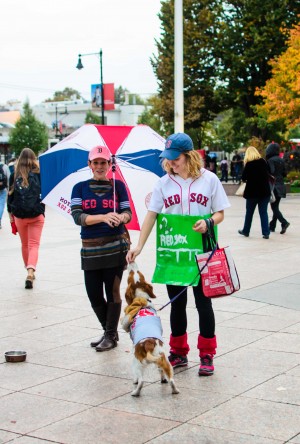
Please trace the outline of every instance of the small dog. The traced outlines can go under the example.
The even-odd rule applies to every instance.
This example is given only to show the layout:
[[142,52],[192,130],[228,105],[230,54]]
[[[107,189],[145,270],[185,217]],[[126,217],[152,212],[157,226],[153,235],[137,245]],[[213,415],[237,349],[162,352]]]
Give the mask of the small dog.
[[134,383],[138,385],[131,395],[136,397],[139,396],[144,382],[143,377],[144,371],[148,364],[153,363],[157,365],[161,375],[161,382],[164,383],[170,382],[171,388],[173,394],[178,394],[179,390],[176,388],[173,376],[173,369],[164,352],[163,346],[161,321],[157,314],[150,298],[157,298],[154,294],[152,285],[146,282],[144,276],[137,268],[137,264],[133,263],[128,266],[129,275],[128,276],[128,285],[125,293],[125,297],[128,305],[125,309],[125,317],[121,320],[122,327],[126,332],[130,332],[131,339],[133,340],[134,350],[133,367]]

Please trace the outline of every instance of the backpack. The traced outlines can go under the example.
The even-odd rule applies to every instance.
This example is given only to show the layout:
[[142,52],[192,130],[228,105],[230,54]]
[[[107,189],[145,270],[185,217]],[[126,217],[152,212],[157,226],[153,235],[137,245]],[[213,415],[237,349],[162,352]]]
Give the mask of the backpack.
[[45,212],[45,205],[41,203],[41,199],[40,196],[41,190],[39,174],[37,174],[30,172],[28,176],[29,187],[22,187],[22,177],[15,178],[14,185],[13,197],[12,201],[10,205],[12,214],[18,218],[31,218],[36,217]]
[[4,171],[3,166],[4,165],[0,164],[0,190],[2,190],[6,188],[7,188],[7,177]]

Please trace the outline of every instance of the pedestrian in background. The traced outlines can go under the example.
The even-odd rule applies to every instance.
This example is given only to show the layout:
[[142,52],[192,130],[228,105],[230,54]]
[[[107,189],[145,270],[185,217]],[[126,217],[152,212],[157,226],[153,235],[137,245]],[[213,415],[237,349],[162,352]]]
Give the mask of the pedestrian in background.
[[269,182],[269,168],[267,162],[261,156],[257,149],[253,146],[249,146],[246,151],[244,161],[244,168],[241,180],[246,183],[244,194],[243,196],[246,200],[246,212],[243,229],[238,231],[238,233],[249,238],[254,212],[257,205],[258,207],[260,217],[262,234],[264,239],[269,239],[270,230],[269,226],[267,209],[271,194]]
[[2,227],[2,219],[7,197],[8,186],[10,173],[7,165],[0,161],[0,230]]
[[124,269],[126,265],[126,256],[129,246],[124,225],[130,222],[132,213],[131,213],[128,195],[124,183],[119,180],[112,181],[107,176],[111,166],[111,158],[109,148],[102,146],[96,146],[89,153],[88,165],[93,174],[92,178],[75,185],[72,192],[71,201],[71,212],[75,223],[81,226],[81,237],[82,241],[81,256],[81,266],[84,272],[84,276],[86,291],[92,307],[104,331],[104,335],[89,344],[100,352],[109,350],[117,346],[118,336],[117,330],[121,311],[121,304],[120,285]]
[[25,282],[25,289],[32,289],[38,258],[41,235],[43,230],[44,222],[45,207],[41,200],[40,170],[38,161],[34,152],[29,148],[24,148],[21,153],[15,167],[15,171],[10,177],[9,182],[8,211],[11,223],[14,221],[21,239],[22,255],[25,267],[28,273]]
[[241,156],[238,152],[239,151],[235,151],[235,153],[233,157],[232,158],[231,164],[233,165],[234,171],[234,177],[233,182],[234,180],[238,183],[242,182],[241,181],[241,177],[243,168],[243,160]]
[[221,182],[224,181],[227,183],[228,181],[228,171],[229,167],[227,157],[226,157],[220,162],[221,178]]
[[285,163],[283,159],[279,155],[280,151],[280,147],[278,143],[273,142],[269,144],[266,150],[266,158],[270,168],[270,173],[274,176],[275,180],[274,191],[275,198],[275,202],[271,202],[271,207],[273,214],[272,219],[270,222],[269,227],[271,232],[275,232],[277,220],[281,223],[281,229],[280,234],[284,234],[290,225],[290,223],[285,219],[280,210],[279,207],[281,199],[286,197],[286,187],[284,182],[284,178],[286,175]]

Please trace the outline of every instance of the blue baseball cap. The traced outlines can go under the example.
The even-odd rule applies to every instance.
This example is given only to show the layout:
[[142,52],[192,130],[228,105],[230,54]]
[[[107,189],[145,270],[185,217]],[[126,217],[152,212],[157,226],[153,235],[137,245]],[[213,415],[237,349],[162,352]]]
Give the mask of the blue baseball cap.
[[171,135],[166,139],[164,151],[160,154],[160,158],[165,158],[169,160],[174,160],[178,158],[182,153],[193,150],[193,142],[191,138],[187,134],[183,133],[176,133]]

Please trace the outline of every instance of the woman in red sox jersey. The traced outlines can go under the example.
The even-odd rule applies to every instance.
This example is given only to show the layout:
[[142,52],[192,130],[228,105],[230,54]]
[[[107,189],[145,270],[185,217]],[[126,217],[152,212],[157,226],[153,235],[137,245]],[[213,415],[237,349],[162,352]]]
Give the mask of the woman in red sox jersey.
[[[163,167],[167,174],[160,179],[154,188],[146,217],[142,226],[137,246],[128,252],[127,261],[131,263],[142,250],[150,234],[159,213],[200,216],[212,214],[211,223],[218,224],[224,220],[224,210],[230,206],[221,182],[215,174],[203,168],[202,160],[197,152],[193,150],[193,142],[187,134],[181,133],[176,133],[167,138],[164,150],[160,156],[163,160]],[[213,374],[214,370],[213,359],[216,352],[217,344],[215,332],[215,318],[211,299],[204,296],[200,282],[193,290],[197,310],[199,317],[199,328],[198,345],[200,360],[199,376],[208,376]],[[187,366],[188,362],[187,356],[189,351],[187,328],[187,289],[172,303],[170,317],[171,328],[170,343],[170,353],[169,360],[173,368]],[[207,232],[207,224],[203,219],[199,219],[192,228],[196,231],[203,234]],[[167,285],[168,294],[170,299],[183,290],[181,286]]]
[[[129,247],[124,227],[131,219],[131,213],[127,191],[123,182],[116,179],[115,184],[116,192],[114,196],[113,183],[106,177],[111,165],[110,153],[107,147],[96,146],[89,153],[88,164],[93,173],[93,178],[75,185],[72,192],[71,203],[72,216],[76,224],[81,226],[82,247],[81,252],[81,262],[84,275],[86,290],[92,307],[104,331],[104,335],[90,344],[99,352],[109,350],[117,346],[118,335],[117,330],[121,309],[120,285],[126,261],[126,255]],[[106,299],[104,295],[105,288]]]

